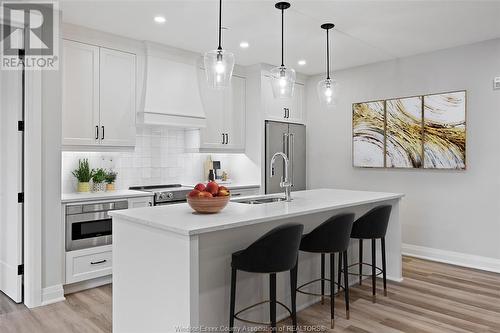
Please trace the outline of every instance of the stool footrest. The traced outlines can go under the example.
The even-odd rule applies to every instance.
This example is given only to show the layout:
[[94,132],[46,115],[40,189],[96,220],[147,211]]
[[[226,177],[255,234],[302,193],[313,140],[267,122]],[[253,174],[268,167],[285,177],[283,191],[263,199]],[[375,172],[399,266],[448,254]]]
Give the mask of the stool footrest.
[[[245,319],[239,317],[240,314],[246,311],[263,304],[272,302],[270,300],[267,300],[260,302],[247,307],[239,311],[234,314],[234,318],[242,322],[251,324],[262,325],[270,326],[272,324],[269,322],[258,322]],[[286,305],[279,301],[275,302],[280,305],[287,310],[291,317],[292,313],[292,312]],[[281,320],[277,323],[284,321],[288,318],[285,318]]]
[[[349,269],[352,267],[359,267],[360,263],[356,263],[348,266],[348,275],[360,276],[365,277],[370,277],[373,275],[371,274],[361,274],[354,272],[349,272]],[[377,276],[383,274],[383,269],[379,267],[375,266],[375,268],[378,272],[374,275]],[[368,263],[361,263],[362,266],[367,266],[372,267],[372,265]],[[344,272],[343,268],[341,271]]]
[[[330,294],[326,294],[322,295],[323,294],[312,293],[300,290],[304,287],[316,282],[321,281],[327,281],[331,283],[332,283],[331,279],[326,279],[319,278],[306,283],[301,285],[302,286],[297,287],[296,291],[303,294],[315,296],[324,297],[330,297]],[[334,281],[333,284],[337,286],[338,290],[335,294],[334,292],[334,296],[338,295],[340,289],[345,290],[345,287]]]

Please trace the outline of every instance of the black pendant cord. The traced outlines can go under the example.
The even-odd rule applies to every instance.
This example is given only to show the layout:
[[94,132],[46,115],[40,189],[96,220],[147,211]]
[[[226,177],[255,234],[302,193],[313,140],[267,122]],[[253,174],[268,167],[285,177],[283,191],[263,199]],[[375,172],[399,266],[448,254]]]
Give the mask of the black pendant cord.
[[330,77],[330,71],[329,64],[330,60],[329,49],[329,29],[326,29],[327,37],[327,78],[329,81]]
[[219,0],[219,39],[218,50],[222,50],[221,42],[222,32],[222,0]]
[[284,67],[284,9],[281,9],[282,19],[282,24],[281,31],[282,29],[281,40],[281,66]]

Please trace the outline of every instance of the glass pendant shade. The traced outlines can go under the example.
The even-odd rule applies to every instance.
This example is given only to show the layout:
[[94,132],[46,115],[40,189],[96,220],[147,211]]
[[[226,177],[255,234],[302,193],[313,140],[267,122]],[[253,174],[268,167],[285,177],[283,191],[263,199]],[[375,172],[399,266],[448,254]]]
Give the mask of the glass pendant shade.
[[337,100],[336,96],[337,90],[337,85],[336,81],[332,80],[331,78],[327,78],[318,82],[317,87],[317,91],[319,99],[322,105],[328,108],[336,105]]
[[217,89],[222,89],[228,87],[230,84],[233,70],[235,62],[234,54],[230,52],[223,50],[213,50],[205,53],[204,58],[204,63],[207,80],[210,87]]
[[290,98],[293,96],[294,88],[296,77],[296,73],[294,69],[284,67],[283,65],[279,67],[274,68],[270,71],[272,78],[272,84],[273,94],[275,98]]

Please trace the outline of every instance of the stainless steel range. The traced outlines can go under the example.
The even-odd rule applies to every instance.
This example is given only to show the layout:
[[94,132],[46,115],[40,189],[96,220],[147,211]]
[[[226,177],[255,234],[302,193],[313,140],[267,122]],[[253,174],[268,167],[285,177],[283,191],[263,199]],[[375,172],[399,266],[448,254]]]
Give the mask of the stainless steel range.
[[135,190],[147,192],[150,192],[154,194],[154,206],[163,205],[174,204],[179,203],[186,202],[186,197],[192,188],[183,186],[179,184],[170,184],[168,185],[161,185],[139,186],[135,186],[128,188],[131,190]]

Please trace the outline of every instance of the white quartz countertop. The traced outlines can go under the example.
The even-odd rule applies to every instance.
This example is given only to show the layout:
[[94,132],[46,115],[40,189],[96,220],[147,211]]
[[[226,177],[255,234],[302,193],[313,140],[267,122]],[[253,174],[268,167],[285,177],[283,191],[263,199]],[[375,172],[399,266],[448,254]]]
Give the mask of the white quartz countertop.
[[152,196],[152,193],[145,192],[141,191],[129,190],[115,190],[117,191],[104,192],[100,192],[96,193],[92,192],[78,193],[80,192],[70,193],[63,193],[61,199],[62,203],[80,202],[87,201],[103,200],[122,199],[137,197],[141,197]]
[[317,189],[311,190],[292,192],[293,201],[289,202],[284,201],[253,205],[234,202],[230,202],[225,209],[217,214],[197,214],[186,203],[173,205],[139,208],[109,212],[109,215],[132,222],[184,235],[195,235],[271,221],[279,219],[293,217],[348,207],[403,198],[404,194],[332,189]]

